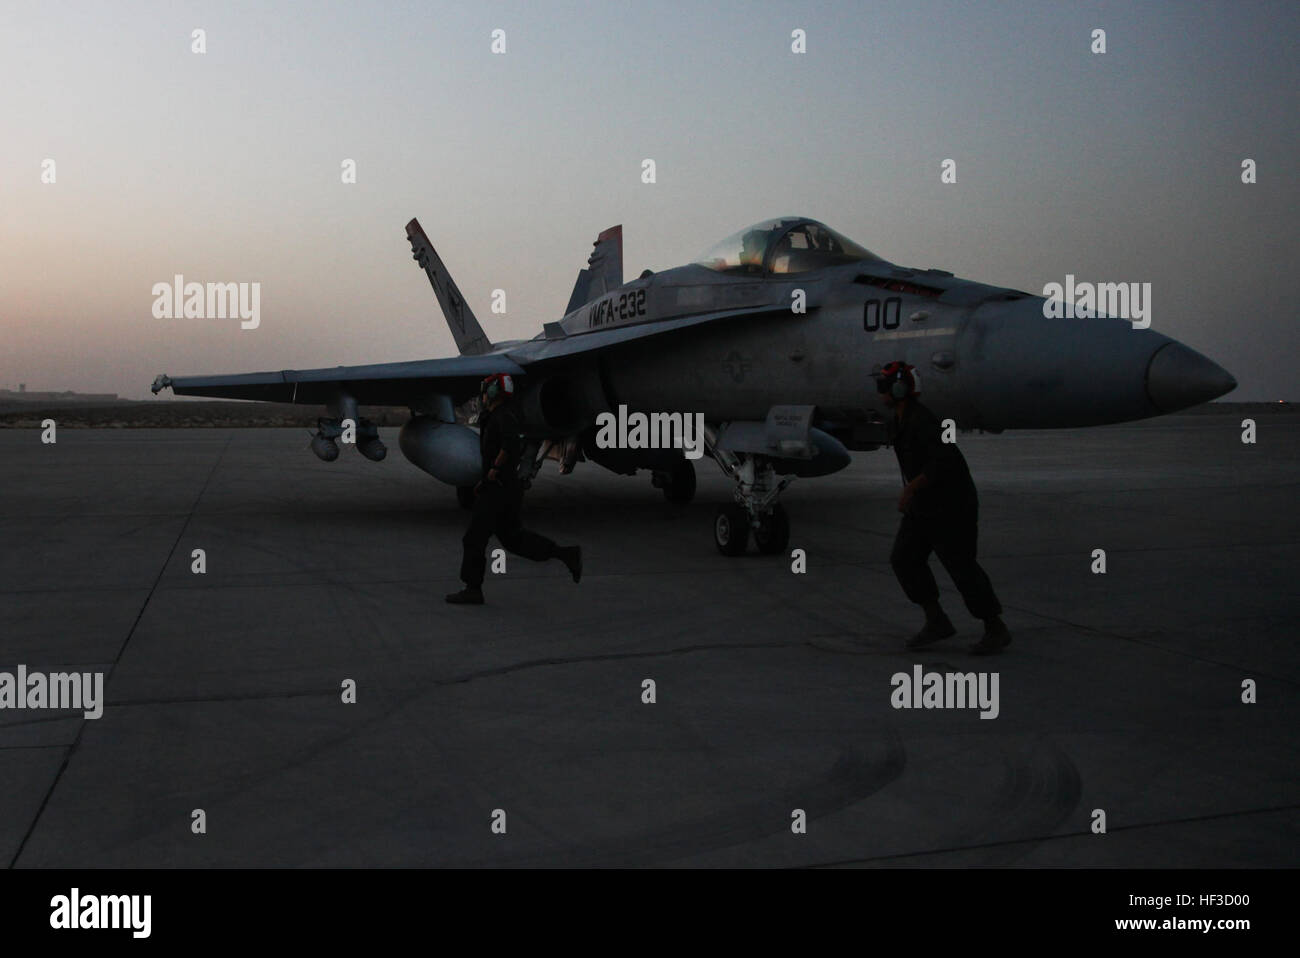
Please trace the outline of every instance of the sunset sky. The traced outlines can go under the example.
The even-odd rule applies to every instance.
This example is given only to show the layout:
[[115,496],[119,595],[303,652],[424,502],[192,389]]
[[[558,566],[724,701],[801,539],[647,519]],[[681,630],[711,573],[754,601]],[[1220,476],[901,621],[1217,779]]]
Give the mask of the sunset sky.
[[[623,223],[626,275],[678,265],[747,223],[792,212],[820,219],[888,260],[1035,292],[1071,273],[1081,280],[1152,283],[1152,327],[1209,355],[1240,381],[1230,400],[1296,399],[1298,155],[1300,4],[1272,3],[909,2],[905,3],[41,3],[7,2],[0,13],[0,388],[101,390],[144,399],[154,376],[359,364],[455,353],[425,277],[412,262],[402,227],[417,215],[492,339],[529,337],[560,314],[598,231]],[[244,331],[236,320],[154,318],[152,287],[180,273],[188,280],[261,283],[261,327]],[[507,291],[507,315],[489,311],[493,288]],[[940,184],[943,159],[957,161],[957,184]],[[1090,52],[1092,29],[1105,29],[1107,53]],[[1258,183],[1241,183],[1244,158],[1256,160]],[[792,30],[806,30],[807,53],[791,53]],[[657,183],[640,182],[644,158],[656,161]],[[343,160],[356,160],[357,183],[341,183]],[[505,30],[506,53],[491,53],[492,30]],[[206,30],[206,54],[191,52],[194,29]],[[42,183],[44,160],[55,160],[56,183]]]

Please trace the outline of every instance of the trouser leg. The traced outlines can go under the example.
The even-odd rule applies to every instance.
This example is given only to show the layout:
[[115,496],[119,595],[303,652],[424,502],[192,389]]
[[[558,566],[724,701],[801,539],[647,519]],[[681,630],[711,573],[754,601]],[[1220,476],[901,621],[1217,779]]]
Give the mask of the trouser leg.
[[555,556],[557,552],[557,544],[548,538],[523,527],[521,520],[522,493],[510,498],[500,514],[496,526],[495,532],[502,545],[510,552],[535,561],[545,561]]
[[468,529],[462,539],[463,553],[460,577],[469,588],[481,588],[486,570],[486,547],[504,504],[499,490],[484,486],[479,493],[475,501]]
[[945,524],[933,544],[935,553],[960,592],[968,610],[974,617],[985,620],[1001,615],[1002,609],[989,578],[976,559],[978,531],[977,522],[971,518]]
[[937,584],[928,566],[928,559],[933,547],[926,527],[911,516],[905,515],[900,524],[891,552],[890,561],[896,576],[908,599],[921,606],[929,606],[937,603],[939,592]]

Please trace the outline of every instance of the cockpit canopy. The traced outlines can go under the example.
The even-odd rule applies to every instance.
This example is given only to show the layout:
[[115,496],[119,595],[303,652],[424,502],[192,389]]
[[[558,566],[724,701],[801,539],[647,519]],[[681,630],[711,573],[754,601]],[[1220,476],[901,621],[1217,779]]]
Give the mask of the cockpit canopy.
[[876,255],[821,223],[810,219],[795,217],[787,217],[761,222],[738,232],[718,243],[699,257],[694,262],[720,272],[788,274],[865,260],[880,260]]

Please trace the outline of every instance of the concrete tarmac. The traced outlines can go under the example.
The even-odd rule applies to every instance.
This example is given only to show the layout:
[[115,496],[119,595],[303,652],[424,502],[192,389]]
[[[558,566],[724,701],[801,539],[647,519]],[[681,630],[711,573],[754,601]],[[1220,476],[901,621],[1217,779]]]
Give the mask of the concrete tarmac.
[[[964,652],[979,632],[936,560],[934,567],[959,636],[917,654],[902,647],[919,622],[888,567],[899,479],[892,451],[861,453],[837,476],[796,481],[783,497],[808,571],[795,575],[790,557],[721,557],[712,543],[712,517],[730,488],[712,462],[701,462],[696,502],[674,507],[642,476],[621,478],[587,464],[566,478],[548,462],[525,503],[528,526],[585,549],[586,576],[575,586],[561,565],[509,557],[506,574],[488,576],[485,607],[450,607],[466,518],[451,491],[404,462],[388,429],[389,459],[375,465],[348,449],[333,465],[314,459],[301,429],[65,430],[48,446],[34,429],[0,432],[0,671],[104,671],[107,705],[97,721],[72,711],[0,710],[0,862],[20,867],[251,866],[983,866],[1255,867],[1300,865],[1300,518],[1300,414],[1261,416],[1257,443],[1242,444],[1240,414],[1225,411],[1095,429],[961,436],[981,497],[981,559],[1001,597],[1015,641],[1005,654],[984,660]],[[990,721],[970,709],[893,709],[891,676],[917,666],[933,672],[997,671],[1000,712]],[[1105,549],[1106,574],[1092,573],[1094,549]],[[192,572],[194,549],[205,550],[206,573]],[[1244,680],[1256,683],[1256,704],[1242,703]],[[807,817],[806,834],[791,831],[796,808]],[[655,682],[655,704],[642,703],[644,680]],[[207,832],[193,833],[194,810],[204,811]],[[342,701],[345,681],[356,682],[355,705]],[[1093,833],[1096,809],[1105,811],[1106,834]],[[494,810],[504,811],[505,834],[493,833]]]

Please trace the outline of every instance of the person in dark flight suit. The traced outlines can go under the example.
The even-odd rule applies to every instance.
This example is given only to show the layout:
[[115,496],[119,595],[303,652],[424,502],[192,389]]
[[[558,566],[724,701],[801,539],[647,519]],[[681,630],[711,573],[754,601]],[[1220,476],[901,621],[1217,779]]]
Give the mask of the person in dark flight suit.
[[982,639],[968,650],[974,654],[995,654],[1010,644],[1011,635],[1001,618],[1002,608],[989,579],[976,560],[978,521],[978,497],[967,463],[955,444],[942,441],[942,426],[932,412],[920,402],[912,367],[900,360],[886,365],[877,376],[877,390],[894,413],[889,426],[890,442],[896,454],[905,484],[897,505],[903,517],[891,551],[891,565],[908,598],[925,609],[925,626],[907,642],[907,648],[920,648],[955,634],[956,630],[940,606],[938,586],[927,562],[934,551],[960,592],[970,613],[985,623]]
[[518,475],[522,450],[521,429],[518,417],[510,400],[514,391],[513,378],[506,374],[496,374],[486,378],[481,385],[480,442],[483,478],[478,485],[470,525],[463,538],[463,555],[460,577],[466,586],[462,591],[446,595],[446,601],[455,604],[483,604],[482,585],[486,570],[486,546],[493,533],[508,551],[535,561],[559,558],[568,568],[575,583],[580,581],[582,569],[581,549],[577,546],[559,547],[552,540],[522,527],[520,516],[524,489]]

